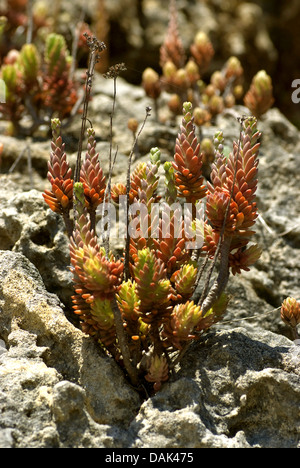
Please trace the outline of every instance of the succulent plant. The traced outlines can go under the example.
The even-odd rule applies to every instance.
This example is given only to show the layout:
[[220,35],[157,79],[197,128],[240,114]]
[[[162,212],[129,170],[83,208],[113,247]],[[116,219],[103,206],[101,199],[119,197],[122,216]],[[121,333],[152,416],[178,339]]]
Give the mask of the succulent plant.
[[[233,150],[228,159],[221,153],[217,151],[217,157],[212,166],[211,180],[208,184],[207,208],[206,213],[211,226],[215,234],[219,234],[224,227],[224,235],[231,238],[231,253],[229,257],[229,263],[232,268],[232,272],[237,273],[242,269],[246,269],[259,258],[261,251],[256,245],[246,249],[245,248],[254,232],[250,229],[254,224],[258,215],[255,197],[257,187],[258,159],[259,142],[260,134],[256,128],[256,118],[248,118],[242,124],[242,130],[240,144],[234,141]],[[213,236],[212,230],[207,240],[210,245],[209,249],[212,253]],[[220,237],[214,235],[217,243]],[[226,218],[224,225],[220,220]],[[208,250],[207,244],[204,249]]]
[[149,382],[153,382],[154,390],[156,391],[160,390],[161,386],[164,381],[168,380],[169,376],[169,371],[167,361],[165,356],[154,355],[149,358],[148,363],[148,372],[145,376],[145,379]]
[[299,334],[297,330],[297,326],[299,325],[300,321],[300,304],[295,298],[291,297],[287,297],[282,303],[281,308],[281,318],[285,324],[286,324],[291,327],[294,339],[299,339]]
[[181,38],[178,29],[178,20],[177,11],[176,0],[171,0],[169,10],[169,24],[167,33],[163,44],[160,49],[160,65],[162,66],[169,61],[173,63],[176,68],[181,68],[184,64],[185,58],[185,54]]
[[[165,38],[160,50],[160,57],[159,64],[161,68],[161,74],[148,66],[143,75],[142,84],[147,95],[155,100],[155,111],[158,121],[160,117],[160,102],[164,105],[165,99],[160,99],[162,91],[166,91],[169,96],[167,104],[171,120],[181,114],[183,104],[187,101],[193,103],[195,124],[201,130],[202,126],[210,124],[218,114],[222,113],[226,108],[231,108],[237,103],[242,103],[243,99],[245,104],[255,117],[259,118],[273,105],[272,84],[270,77],[262,70],[254,77],[249,90],[244,97],[244,70],[241,61],[235,56],[229,57],[221,68],[213,71],[209,77],[210,70],[215,51],[212,43],[206,32],[199,30],[195,35],[193,41],[186,52],[180,36],[177,5],[175,0],[170,0],[169,5],[169,22]],[[160,119],[165,123],[168,118],[164,109]]]
[[80,180],[83,185],[85,200],[86,204],[92,223],[92,229],[95,229],[95,221],[97,207],[103,203],[104,201],[106,187],[105,176],[103,175],[103,171],[100,164],[99,153],[96,153],[96,147],[95,132],[93,128],[89,128],[87,131],[88,139],[85,160],[82,164],[80,174]]
[[207,70],[213,57],[215,52],[213,46],[206,33],[200,30],[196,35],[192,44],[190,48],[191,53],[195,60],[199,68],[201,75]]
[[44,200],[50,206],[51,210],[62,215],[64,219],[69,236],[71,236],[73,230],[70,219],[70,211],[73,205],[73,187],[72,170],[69,165],[65,151],[65,145],[60,134],[61,124],[60,119],[53,119],[51,123],[52,133],[52,140],[51,145],[50,160],[48,163],[48,179],[51,185],[51,191],[47,190],[43,193]]
[[175,185],[176,185],[179,197],[184,197],[187,203],[194,203],[202,198],[206,196],[206,188],[203,183],[202,168],[202,161],[200,149],[200,145],[195,134],[194,119],[192,115],[192,104],[187,102],[183,107],[183,116],[181,130],[176,141],[175,153],[173,166],[175,170]]
[[[53,33],[47,36],[45,46],[44,57],[40,54],[34,44],[26,44],[21,48],[20,52],[16,51],[12,54],[8,54],[6,62],[1,68],[1,78],[5,82],[7,91],[6,104],[0,104],[0,112],[3,118],[11,122],[14,133],[32,135],[43,124],[49,124],[52,117],[57,117],[62,120],[70,117],[78,99],[78,85],[71,75],[71,65],[72,59],[67,48],[64,36]],[[32,123],[30,127],[22,125],[23,117],[30,117]]]
[[253,78],[249,91],[246,94],[244,98],[244,103],[249,109],[255,117],[259,118],[272,106],[274,102],[272,82],[271,77],[267,74],[265,70],[260,70]]
[[[256,128],[257,120],[253,117],[241,120],[241,133],[238,142],[233,142],[233,150],[228,156],[224,156],[223,133],[218,131],[213,142],[215,159],[212,165],[210,180],[205,182],[202,172],[203,154],[195,132],[192,103],[186,102],[183,107],[182,124],[175,144],[173,161],[166,161],[162,169],[160,148],[152,148],[147,161],[138,161],[134,170],[130,173],[127,185],[120,182],[111,186],[111,199],[118,204],[122,195],[129,201],[127,225],[128,244],[126,239],[123,257],[118,258],[102,245],[95,226],[95,214],[105,200],[106,187],[105,179],[96,148],[95,133],[92,127],[86,131],[88,136],[86,158],[81,164],[80,181],[74,183],[60,134],[61,123],[57,118],[52,121],[52,138],[48,177],[52,190],[45,191],[44,197],[50,208],[65,217],[69,227],[71,268],[74,283],[73,308],[79,318],[83,332],[94,338],[125,370],[132,384],[142,390],[145,385],[157,392],[168,378],[175,364],[192,340],[198,340],[206,330],[223,318],[229,299],[225,292],[229,273],[236,274],[248,269],[258,259],[261,252],[258,246],[249,245],[257,215],[256,196],[259,141],[260,135]],[[200,298],[198,291],[203,267],[200,263],[204,257],[211,262],[210,273],[219,259],[219,271],[214,283],[205,285]],[[190,231],[203,239],[203,245],[189,248]],[[189,205],[188,223],[183,217],[180,199]],[[165,195],[163,199],[159,188],[160,173],[165,175]],[[206,201],[203,220],[196,216],[198,207]],[[135,227],[134,236],[129,228],[132,221]],[[127,273],[126,258],[130,259]],[[137,203],[138,209],[130,211]]]
[[192,301],[187,301],[187,302],[178,304],[174,307],[168,322],[164,326],[164,332],[170,342],[174,346],[178,349],[182,349],[183,344],[187,341],[195,338],[194,332],[197,325],[201,318],[202,313],[201,310],[201,306],[197,305]]

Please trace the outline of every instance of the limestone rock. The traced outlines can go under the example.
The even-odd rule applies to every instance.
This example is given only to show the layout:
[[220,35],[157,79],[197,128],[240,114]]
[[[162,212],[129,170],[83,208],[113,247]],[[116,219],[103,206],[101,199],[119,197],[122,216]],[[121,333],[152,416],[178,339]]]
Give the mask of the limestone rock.
[[248,448],[252,447],[277,448],[294,448],[299,445],[300,423],[299,407],[300,397],[299,346],[295,345],[286,338],[261,330],[237,328],[230,331],[213,332],[208,334],[202,342],[193,346],[186,355],[175,381],[165,385],[161,391],[142,405],[139,413],[130,427],[134,447],[199,448]]
[[17,448],[110,447],[196,448],[200,447],[237,448],[260,447],[297,447],[300,433],[299,406],[300,396],[299,347],[285,337],[257,328],[238,328],[230,330],[211,331],[191,347],[178,369],[174,379],[164,385],[161,391],[141,404],[139,396],[129,385],[117,365],[101,351],[97,345],[66,319],[56,296],[47,292],[36,268],[21,254],[2,250],[0,257],[0,400],[1,407],[0,426],[0,446]]
[[[23,255],[6,251],[0,253],[0,335],[8,350],[1,354],[0,379],[1,409],[0,427],[3,432],[2,437],[3,441],[12,440],[12,447],[69,446],[93,446],[96,442],[103,446],[107,443],[101,439],[107,425],[122,425],[133,418],[139,407],[139,398],[135,391],[125,384],[122,371],[94,343],[66,319],[56,296],[47,293],[37,270]],[[91,434],[95,432],[96,440],[92,440]]]

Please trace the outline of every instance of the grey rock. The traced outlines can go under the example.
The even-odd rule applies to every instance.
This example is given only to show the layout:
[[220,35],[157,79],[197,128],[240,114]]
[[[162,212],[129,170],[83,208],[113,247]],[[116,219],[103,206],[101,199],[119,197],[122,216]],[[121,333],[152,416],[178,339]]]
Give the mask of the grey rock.
[[[125,383],[124,375],[113,360],[109,359],[95,344],[66,319],[57,297],[48,293],[36,268],[21,254],[5,251],[0,253],[0,337],[5,341],[8,351],[0,355],[0,396],[2,412],[0,419],[0,428],[6,431],[2,436],[12,434],[14,447],[94,446],[91,433],[95,433],[97,444],[103,445],[102,437],[107,425],[122,427],[127,420],[131,420],[139,409],[139,395]],[[74,426],[68,424],[73,417],[77,426],[75,438]],[[78,417],[85,421],[85,427],[78,423]],[[69,436],[65,435],[67,425]]]
[[56,294],[67,308],[71,308],[70,297],[73,292],[72,279],[69,267],[70,262],[69,255],[69,248],[64,225],[60,216],[52,212],[45,203],[41,192],[36,190],[24,191],[9,180],[8,176],[0,176],[1,183],[0,192],[1,196],[0,219],[0,249],[19,252],[26,256],[38,269],[48,290]]
[[183,361],[175,381],[165,385],[162,390],[142,405],[139,413],[130,427],[130,431],[134,447],[199,448],[248,448],[252,447],[277,448],[295,448],[299,445],[300,422],[299,408],[300,398],[299,389],[300,379],[298,354],[291,352],[296,346],[286,338],[261,330],[237,328],[230,331],[222,331],[208,334],[201,343],[192,346]]
[[193,344],[170,382],[165,384],[160,392],[141,403],[139,396],[128,384],[118,366],[99,349],[95,343],[66,319],[56,296],[47,292],[36,268],[21,254],[2,250],[0,257],[0,335],[7,351],[0,355],[0,446],[17,448],[108,447],[194,448],[207,447],[230,448],[267,447],[297,447],[300,429],[299,412],[300,392],[299,347],[287,338],[258,328],[238,328],[231,330],[212,330],[197,343]]

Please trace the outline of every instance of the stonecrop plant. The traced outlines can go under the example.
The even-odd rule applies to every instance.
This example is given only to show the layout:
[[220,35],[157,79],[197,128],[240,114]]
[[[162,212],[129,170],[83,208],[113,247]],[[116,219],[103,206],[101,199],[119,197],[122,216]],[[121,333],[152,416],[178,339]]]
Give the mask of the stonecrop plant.
[[[72,113],[76,114],[77,109],[79,84],[72,75],[71,70],[72,59],[63,36],[52,32],[46,39],[43,54],[41,54],[33,43],[24,44],[20,51],[14,50],[7,54],[1,67],[0,76],[5,83],[6,91],[5,102],[0,105],[0,114],[2,119],[10,122],[9,133],[20,135],[32,135],[43,124],[49,126],[51,118],[57,117],[62,121],[70,117]],[[26,116],[26,123],[23,122]]]
[[181,115],[183,103],[189,100],[193,105],[193,110],[196,126],[201,127],[211,122],[216,115],[240,102],[244,102],[245,106],[250,110],[251,114],[259,118],[271,107],[274,101],[273,94],[272,80],[265,70],[260,70],[254,78],[248,91],[244,96],[244,69],[238,57],[234,56],[229,57],[222,67],[213,71],[209,76],[210,69],[214,69],[212,61],[215,54],[214,46],[206,33],[200,29],[196,34],[187,52],[185,49],[179,32],[178,15],[176,0],[169,0],[169,25],[164,41],[160,49],[159,66],[161,74],[150,67],[145,69],[142,76],[142,85],[146,93],[153,101],[157,117],[159,108],[159,99],[163,91],[168,92],[168,107],[172,115]]
[[[257,183],[259,140],[256,117],[245,117],[240,120],[240,132],[228,158],[223,152],[223,136],[220,131],[215,137],[215,157],[209,181],[202,174],[202,153],[195,129],[192,103],[188,101],[183,104],[182,121],[174,147],[174,158],[162,165],[159,148],[152,148],[148,162],[137,162],[133,171],[129,162],[127,180],[110,185],[111,173],[104,176],[99,155],[96,150],[95,133],[92,127],[87,130],[87,150],[77,178],[73,176],[61,137],[61,123],[59,119],[52,119],[52,139],[48,175],[51,188],[45,191],[44,198],[51,209],[63,216],[70,241],[70,256],[74,285],[73,307],[80,320],[83,332],[91,336],[124,370],[131,384],[143,392],[158,391],[171,374],[191,343],[200,339],[203,333],[223,318],[229,299],[225,291],[230,274],[236,275],[250,267],[259,258],[261,251],[252,241],[254,225],[258,214],[255,199]],[[110,222],[107,216],[111,205],[116,212],[125,206],[125,220],[126,228],[123,253],[118,256],[110,248]],[[164,179],[165,194],[161,196],[160,179]]]

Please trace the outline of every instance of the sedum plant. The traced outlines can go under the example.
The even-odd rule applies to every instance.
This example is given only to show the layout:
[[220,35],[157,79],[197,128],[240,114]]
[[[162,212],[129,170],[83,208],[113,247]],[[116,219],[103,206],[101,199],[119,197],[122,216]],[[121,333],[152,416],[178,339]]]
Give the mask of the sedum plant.
[[[229,57],[221,69],[214,70],[209,76],[215,51],[212,43],[206,33],[201,30],[197,32],[188,51],[185,51],[179,32],[176,0],[169,0],[169,23],[166,35],[160,50],[159,65],[161,69],[161,74],[148,67],[142,75],[142,85],[147,96],[153,99],[157,116],[158,101],[163,90],[169,93],[168,106],[172,116],[181,115],[183,102],[188,101],[192,102],[194,110],[195,124],[200,127],[211,122],[214,117],[225,109],[233,107],[243,96],[244,71],[240,61],[236,56]],[[271,79],[262,69],[254,78],[249,90],[245,95],[244,102],[252,114],[258,118],[266,112],[273,104],[272,85]]]
[[252,114],[258,118],[262,116],[274,103],[272,81],[270,77],[265,70],[260,70],[253,78],[250,88],[246,94],[244,98],[244,103],[252,113]]
[[283,322],[291,328],[292,335],[294,340],[299,340],[300,336],[297,328],[300,323],[300,302],[293,297],[288,297],[282,302],[281,309],[281,318]]
[[[64,37],[58,34],[50,33],[46,39],[44,53],[40,54],[35,45],[30,43],[24,45],[20,51],[16,50],[9,54],[1,67],[0,75],[6,86],[6,102],[0,105],[0,112],[3,119],[11,122],[11,133],[32,135],[43,123],[49,125],[51,118],[57,117],[62,121],[69,118],[76,110],[76,104],[78,100],[78,83],[73,79],[71,71],[72,58],[68,50]],[[24,117],[30,118],[30,124],[23,124]]]
[[[53,135],[48,176],[52,189],[45,191],[44,197],[50,208],[64,217],[70,241],[70,254],[74,285],[73,310],[79,317],[83,331],[95,339],[123,368],[130,382],[142,392],[158,391],[168,379],[190,344],[201,337],[204,332],[223,317],[229,300],[225,290],[230,275],[246,270],[259,258],[260,249],[251,243],[257,212],[255,200],[260,132],[257,130],[255,117],[241,119],[240,135],[228,158],[223,153],[223,136],[220,131],[215,138],[215,159],[209,183],[202,174],[202,151],[196,135],[192,103],[184,102],[182,122],[174,147],[174,159],[161,165],[159,148],[151,149],[148,162],[138,162],[133,172],[129,165],[127,183],[120,182],[111,186],[109,193],[95,145],[95,135],[92,129],[87,130],[88,144],[85,160],[81,162],[80,180],[73,180],[60,134],[59,120],[52,120]],[[109,228],[104,229],[102,202],[111,201],[121,209],[121,200],[126,201],[126,238],[123,255],[119,258],[107,248],[104,234],[110,235]],[[164,181],[165,193],[162,199],[158,187],[162,177]],[[101,228],[97,230],[97,214]],[[211,278],[216,270],[216,276],[211,283]]]

